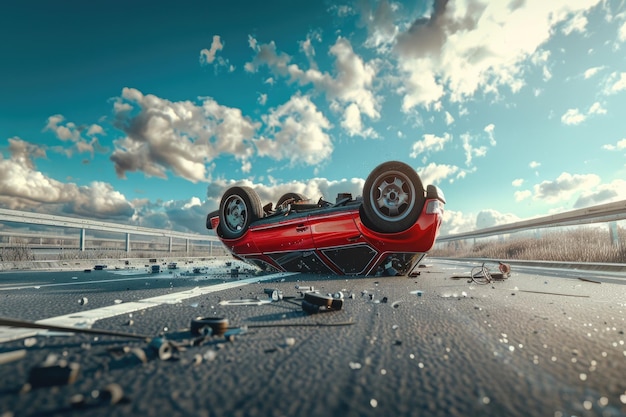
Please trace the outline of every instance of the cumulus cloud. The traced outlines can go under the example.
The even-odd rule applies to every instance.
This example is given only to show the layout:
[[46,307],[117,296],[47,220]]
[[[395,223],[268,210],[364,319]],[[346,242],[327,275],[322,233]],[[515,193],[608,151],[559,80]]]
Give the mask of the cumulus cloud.
[[70,157],[73,152],[84,153],[89,153],[93,156],[96,151],[100,152],[105,151],[100,144],[98,136],[103,136],[105,133],[101,125],[93,124],[88,126],[84,125],[76,125],[75,123],[66,121],[63,115],[58,114],[48,117],[44,131],[52,131],[58,139],[64,142],[70,142],[74,146],[66,152]]
[[446,179],[451,177],[460,170],[457,166],[442,164],[437,164],[433,162],[424,167],[418,168],[417,170],[424,186],[431,184],[436,184],[440,183]]
[[615,145],[611,144],[606,144],[602,146],[603,149],[611,151],[620,150],[626,149],[626,138],[619,140]]
[[188,101],[173,102],[150,94],[146,95],[135,89],[125,87],[117,101],[129,106],[116,105],[116,126],[127,135],[114,141],[115,149],[110,158],[113,162],[118,176],[124,178],[127,172],[141,171],[147,176],[166,178],[166,173],[169,169],[176,175],[193,182],[210,180],[206,165],[222,154],[230,155],[245,164],[253,152],[252,139],[260,125],[243,116],[239,109],[223,106],[210,98],[206,98],[198,105]]
[[618,179],[606,184],[601,184],[590,190],[584,190],[577,199],[574,204],[574,208],[582,208],[615,201],[626,199],[626,180]]
[[587,79],[591,78],[603,69],[605,68],[602,66],[597,66],[599,67],[594,67],[587,69],[584,73],[584,78]]
[[343,110],[344,115],[342,125],[351,136],[357,135],[365,137],[376,135],[372,129],[365,129],[361,121],[363,114],[374,121],[380,117],[379,109],[380,105],[373,91],[373,84],[377,71],[375,64],[365,62],[360,56],[355,53],[349,40],[339,37],[328,52],[335,58],[335,73],[322,72],[314,66],[308,69],[302,69],[298,65],[291,63],[292,59],[289,55],[277,52],[276,43],[260,44],[251,37],[250,45],[257,53],[251,62],[246,63],[245,69],[250,72],[256,72],[261,66],[266,66],[276,75],[288,78],[290,82],[297,83],[302,86],[312,84],[317,90],[322,91],[330,102],[331,108]]
[[537,200],[543,200],[549,203],[555,203],[568,200],[578,193],[590,190],[599,185],[601,181],[599,176],[595,174],[572,174],[565,172],[552,181],[544,181],[538,184],[533,187],[534,193],[533,198]]
[[586,113],[581,113],[580,109],[569,109],[562,115],[561,120],[562,123],[568,125],[577,125],[583,122],[591,115],[599,115],[606,114],[607,112],[600,102],[594,102],[590,107]]
[[519,187],[524,184],[524,179],[516,179],[512,181],[512,185],[515,187]]
[[303,96],[296,94],[286,103],[276,108],[270,110],[269,114],[263,117],[266,127],[267,136],[254,140],[259,156],[268,156],[276,160],[287,159],[293,164],[302,163],[313,165],[317,164],[325,160],[332,154],[333,146],[330,136],[325,132],[332,126],[326,118],[317,108],[308,96]]
[[524,84],[523,76],[524,66],[534,54],[541,53],[540,48],[552,35],[556,25],[562,24],[565,31],[583,30],[586,24],[585,14],[589,9],[598,4],[599,0],[587,0],[572,2],[568,0],[512,2],[449,2],[445,0],[435,0],[432,12],[415,20],[409,28],[396,36],[395,52],[398,58],[398,66],[403,79],[403,110],[408,111],[417,106],[429,106],[439,101],[446,94],[451,101],[461,102],[480,91],[496,94],[500,88],[507,87],[516,93]]
[[540,165],[541,167],[541,163],[536,161],[531,161],[529,164],[529,166],[531,169],[535,169],[539,167]]
[[620,73],[614,73],[609,76],[607,84],[607,88],[605,91],[606,94],[614,94],[624,90],[626,90],[626,72],[622,72]]
[[580,109],[569,109],[561,116],[561,123],[568,125],[576,125],[582,123],[587,117],[578,110]]
[[217,52],[223,50],[223,45],[221,39],[219,35],[214,35],[212,41],[210,49],[205,48],[201,50],[200,55],[200,62],[204,65],[208,64],[212,64],[215,60]]
[[0,156],[0,205],[9,209],[24,210],[42,210],[48,213],[71,214],[92,218],[107,219],[122,219],[126,220],[132,216],[134,211],[132,207],[122,194],[114,190],[110,184],[99,182],[93,182],[87,186],[79,186],[73,183],[64,183],[56,180],[37,170],[33,162],[33,157],[44,157],[45,153],[39,146],[31,144],[16,138],[11,138],[9,150],[11,154],[10,159],[5,159]]
[[451,141],[453,139],[449,133],[445,133],[442,137],[435,136],[434,134],[424,134],[422,140],[418,141],[413,144],[411,152],[409,156],[412,158],[415,158],[421,154],[425,152],[435,152],[443,150],[446,143]]

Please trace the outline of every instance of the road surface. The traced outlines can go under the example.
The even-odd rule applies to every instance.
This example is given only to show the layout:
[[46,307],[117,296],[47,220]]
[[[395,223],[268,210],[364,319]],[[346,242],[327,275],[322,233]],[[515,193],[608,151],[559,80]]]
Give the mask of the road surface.
[[[379,277],[357,278],[304,274],[231,278],[225,273],[215,280],[191,276],[124,274],[115,271],[73,272],[25,272],[0,274],[0,316],[60,323],[150,336],[152,344],[140,339],[77,333],[70,335],[58,332],[35,335],[39,330],[7,329],[0,333],[0,353],[23,356],[0,365],[0,416],[306,416],[626,416],[626,276],[516,267],[508,279],[481,286],[467,282],[473,264],[429,259],[418,277]],[[344,293],[342,310],[308,315],[301,310],[298,286],[312,286],[323,294]],[[207,336],[194,347],[189,327],[195,317],[228,318],[233,336]],[[52,374],[37,375],[46,359],[52,364],[74,364],[75,381],[44,387]],[[180,345],[169,360],[160,360],[154,347],[164,340]],[[270,303],[266,288],[281,290],[285,299]],[[111,402],[111,386],[124,393]],[[262,302],[248,306],[242,300],[258,298]]]

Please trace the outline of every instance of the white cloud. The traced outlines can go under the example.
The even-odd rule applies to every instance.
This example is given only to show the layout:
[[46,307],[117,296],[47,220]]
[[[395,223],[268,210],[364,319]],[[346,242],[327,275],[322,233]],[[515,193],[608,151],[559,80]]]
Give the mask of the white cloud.
[[539,167],[540,165],[541,167],[541,163],[536,161],[531,161],[529,164],[529,166],[531,169],[535,169]]
[[398,35],[395,47],[399,62],[398,67],[404,83],[403,94],[403,110],[408,111],[417,106],[429,106],[439,101],[446,94],[452,101],[461,102],[480,91],[497,94],[499,89],[505,86],[515,93],[524,85],[523,67],[534,54],[542,53],[539,49],[552,35],[557,24],[564,23],[571,30],[581,30],[585,25],[585,13],[600,0],[592,0],[573,2],[569,0],[548,1],[486,2],[436,2],[432,14],[415,20],[409,28]]
[[201,50],[200,55],[200,61],[202,65],[211,64],[215,61],[217,51],[218,52],[224,48],[219,35],[214,35],[212,41],[210,49],[205,48]]
[[97,135],[105,135],[104,130],[100,125],[92,124],[89,126],[79,126],[72,122],[66,122],[64,116],[58,114],[49,117],[43,131],[52,131],[58,139],[64,142],[69,142],[73,144],[72,148],[66,150],[69,157],[75,150],[79,153],[89,153],[93,154],[101,149]]
[[267,94],[259,94],[259,96],[257,100],[259,104],[261,104],[263,107],[267,102],[267,98],[268,98]]
[[584,73],[584,78],[587,79],[591,78],[604,68],[603,66],[597,66],[599,67],[594,67],[587,69]]
[[562,31],[565,35],[569,35],[574,32],[584,33],[585,32],[588,21],[586,17],[580,13],[576,13],[575,16],[564,24]]
[[446,110],[445,115],[445,121],[448,126],[452,124],[455,120],[452,115],[448,112]]
[[536,184],[533,188],[534,193],[533,198],[537,200],[543,200],[549,203],[555,203],[568,200],[573,196],[578,193],[590,190],[600,184],[600,177],[595,174],[572,174],[564,172],[555,181],[544,181],[539,184]]
[[449,133],[445,133],[442,137],[438,137],[432,134],[423,134],[423,140],[417,141],[412,145],[412,150],[409,156],[412,158],[415,158],[421,154],[425,152],[435,152],[443,150],[446,143],[451,141],[453,139]]
[[602,146],[603,149],[611,151],[617,150],[621,150],[626,149],[626,138],[619,140],[615,145],[611,144],[606,144]]
[[333,145],[329,135],[325,131],[331,127],[330,123],[318,109],[308,96],[297,95],[291,97],[289,101],[275,109],[271,109],[269,114],[263,117],[267,128],[268,137],[263,137],[255,141],[259,156],[268,156],[276,160],[289,159],[292,164],[303,163],[314,165],[326,160],[331,154],[333,150]]
[[613,73],[609,78],[609,83],[608,90],[605,92],[608,94],[612,94],[617,93],[623,90],[626,90],[626,72],[618,73]]
[[580,195],[574,204],[574,208],[579,208],[588,207],[600,204],[623,200],[626,199],[626,180],[618,179],[606,184],[601,184],[591,189],[582,191]]
[[524,190],[520,191],[515,191],[514,194],[515,201],[518,202],[522,201],[531,197],[532,197],[532,192],[529,190]]
[[[181,177],[193,182],[209,180],[206,167],[208,162],[223,154],[231,155],[245,164],[254,151],[251,141],[260,125],[241,115],[241,110],[220,105],[211,98],[205,98],[200,106],[188,101],[172,102],[153,95],[145,95],[136,89],[124,88],[121,97],[117,100],[139,110],[136,114],[125,111],[116,113],[116,126],[127,135],[114,141],[115,149],[110,158],[114,162],[117,175],[124,178],[127,171],[142,171],[145,175],[165,178],[168,170]],[[127,108],[118,105],[116,108]]]
[[251,62],[246,63],[245,67],[248,72],[256,72],[261,66],[266,65],[274,74],[288,78],[290,82],[296,82],[302,86],[311,84],[320,91],[324,92],[331,104],[331,108],[344,111],[342,125],[350,135],[358,135],[366,137],[376,136],[373,130],[364,128],[361,115],[365,115],[374,121],[380,117],[379,110],[379,98],[374,95],[373,84],[377,71],[376,66],[372,63],[367,63],[354,52],[349,40],[339,37],[328,52],[335,58],[335,72],[334,76],[329,73],[320,71],[314,66],[306,70],[291,62],[291,57],[283,53],[278,53],[274,42],[260,45],[254,42],[256,54]]
[[43,149],[38,146],[12,137],[10,141],[11,159],[3,159],[0,155],[0,206],[20,210],[42,210],[47,213],[64,214],[73,214],[90,218],[107,219],[122,219],[126,220],[132,216],[134,211],[131,205],[122,194],[114,190],[110,184],[96,181],[87,186],[79,186],[73,183],[63,183],[54,179],[35,169],[32,158],[45,156]]
[[488,135],[490,142],[491,147],[496,145],[496,141],[494,135],[495,125],[492,123],[491,123],[484,128],[484,130]]
[[515,187],[519,187],[524,184],[524,179],[516,179],[512,181],[512,185]]
[[580,109],[568,109],[565,114],[563,114],[561,118],[561,122],[567,125],[576,125],[582,123],[587,117],[578,110]]
[[467,166],[471,166],[473,161],[473,157],[482,157],[486,155],[487,151],[487,146],[474,146],[472,143],[473,140],[471,135],[469,133],[465,133],[461,135],[462,146],[464,150],[466,158],[465,162]]
[[626,22],[624,22],[619,29],[618,34],[618,38],[620,42],[626,42]]
[[607,113],[607,111],[600,102],[594,102],[590,107],[586,114],[581,112],[579,109],[569,109],[562,115],[561,120],[562,123],[568,125],[577,125],[583,122],[591,115],[602,115]]
[[431,184],[437,184],[450,177],[459,171],[459,167],[451,165],[431,163],[424,167],[417,169],[417,173],[418,172],[424,186]]

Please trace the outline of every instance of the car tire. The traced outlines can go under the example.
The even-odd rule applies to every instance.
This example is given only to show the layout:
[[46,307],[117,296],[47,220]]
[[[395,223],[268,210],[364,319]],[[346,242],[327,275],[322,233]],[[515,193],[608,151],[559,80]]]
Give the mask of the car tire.
[[424,189],[420,178],[413,168],[403,162],[395,161],[389,161],[378,166],[371,172],[364,184],[362,209],[363,221],[365,225],[375,231],[383,233],[395,233],[404,231],[413,225],[419,217],[425,202]]
[[263,210],[259,196],[252,188],[243,186],[236,186],[228,189],[221,199],[219,213],[220,220],[219,227],[221,235],[226,238],[233,239],[241,237],[247,230],[250,224],[256,220],[262,217]]
[[290,192],[285,194],[280,197],[276,205],[276,207],[280,207],[284,202],[292,199],[295,201],[293,202],[298,202],[308,200],[306,199],[308,198],[301,194],[297,193]]

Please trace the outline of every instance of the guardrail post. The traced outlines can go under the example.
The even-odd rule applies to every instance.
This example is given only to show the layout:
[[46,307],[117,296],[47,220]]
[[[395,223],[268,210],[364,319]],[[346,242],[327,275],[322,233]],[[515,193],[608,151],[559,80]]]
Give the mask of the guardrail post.
[[79,244],[80,248],[80,251],[83,252],[85,251],[86,229],[82,228],[80,234],[80,240]]
[[170,254],[172,252],[173,244],[173,239],[170,235],[169,239],[169,243],[168,250]]
[[126,233],[125,250],[127,253],[131,251],[130,238],[130,233]]
[[186,254],[189,254],[190,248],[190,240],[188,239],[186,239]]
[[608,223],[609,227],[609,231],[611,242],[613,246],[618,247],[620,246],[619,236],[618,234],[617,223],[615,222],[610,222]]

